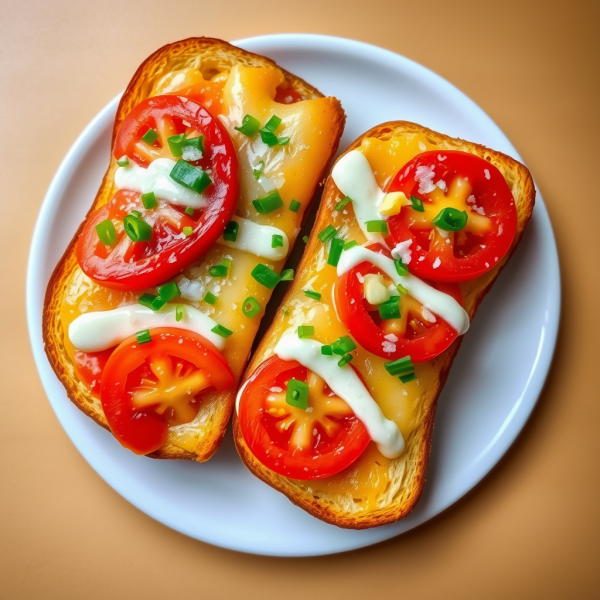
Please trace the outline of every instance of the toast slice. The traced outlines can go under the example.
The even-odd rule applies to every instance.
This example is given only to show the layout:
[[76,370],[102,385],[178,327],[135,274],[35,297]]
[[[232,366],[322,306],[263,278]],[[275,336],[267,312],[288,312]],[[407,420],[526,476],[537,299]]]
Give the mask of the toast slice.
[[[414,508],[423,490],[431,448],[434,419],[438,399],[460,345],[460,336],[445,352],[426,364],[430,366],[424,382],[420,380],[417,394],[411,400],[412,422],[398,423],[406,441],[405,451],[397,458],[383,461],[374,448],[369,449],[352,465],[329,481],[305,481],[288,479],[273,472],[256,459],[244,441],[238,419],[234,415],[234,433],[236,446],[243,461],[253,474],[288,497],[292,502],[319,519],[343,528],[363,529],[395,522],[404,517]],[[471,319],[519,243],[532,213],[535,197],[534,184],[527,168],[510,157],[481,145],[450,137],[410,122],[394,121],[376,126],[359,137],[345,152],[360,148],[366,155],[377,177],[372,157],[392,155],[395,142],[397,147],[413,147],[408,159],[425,150],[457,150],[472,153],[490,162],[500,170],[513,194],[518,216],[517,234],[507,255],[488,273],[461,286],[466,311]],[[263,361],[273,354],[274,346],[283,334],[293,331],[308,314],[301,309],[306,302],[301,293],[314,282],[319,265],[322,273],[325,262],[322,258],[323,246],[316,235],[331,222],[341,232],[352,230],[353,236],[360,244],[367,240],[352,222],[356,223],[353,210],[349,204],[345,216],[334,212],[334,208],[343,196],[330,176],[326,183],[316,222],[293,284],[287,292],[282,304],[293,310],[289,316],[280,311],[255,352],[245,374],[245,381]],[[368,389],[375,386],[373,370],[376,363],[385,361],[364,351],[369,356],[360,364],[360,355],[353,363],[365,378]],[[379,173],[378,182],[382,188],[408,160],[394,164],[387,174]],[[389,419],[394,403],[406,402],[397,390],[382,408]],[[334,284],[336,275],[330,275],[330,285]],[[331,328],[337,316],[328,322]],[[325,288],[315,288],[325,293]]]
[[[189,38],[161,48],[144,61],[133,77],[119,103],[113,130],[112,145],[120,125],[134,106],[151,95],[157,84],[172,72],[190,68],[198,69],[205,80],[212,80],[228,72],[236,65],[248,67],[276,67],[283,75],[282,88],[292,90],[303,100],[322,99],[321,110],[329,116],[331,143],[324,155],[321,172],[314,179],[308,198],[313,197],[317,184],[322,180],[329,162],[336,152],[345,122],[345,116],[338,99],[326,98],[316,89],[298,77],[282,69],[272,60],[243,50],[221,40],[208,38]],[[82,229],[82,224],[52,274],[46,292],[43,316],[43,336],[46,352],[51,365],[75,405],[102,427],[109,429],[100,400],[85,383],[78,379],[74,363],[65,348],[66,329],[60,314],[63,299],[73,278],[79,277],[82,285],[91,285],[79,268],[75,253],[76,241]],[[206,395],[195,421],[170,429],[169,441],[149,457],[206,461],[211,457],[221,442],[232,411],[236,389],[219,394],[215,393]],[[111,149],[110,164],[88,215],[109,201],[115,193],[114,176],[117,165]],[[248,357],[245,353],[232,368],[236,381],[240,377]],[[133,296],[129,303],[136,302]]]

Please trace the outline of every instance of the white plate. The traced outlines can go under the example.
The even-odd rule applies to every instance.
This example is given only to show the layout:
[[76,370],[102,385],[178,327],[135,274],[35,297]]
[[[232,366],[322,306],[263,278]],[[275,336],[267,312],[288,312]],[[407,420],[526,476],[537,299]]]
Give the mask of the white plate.
[[[207,463],[156,461],[134,455],[120,447],[113,437],[82,414],[69,400],[46,359],[42,344],[41,317],[44,292],[51,273],[93,199],[108,162],[113,119],[118,102],[116,98],[93,119],[71,148],[55,176],[42,206],[32,242],[27,279],[27,313],[34,355],[46,393],[64,429],[86,460],[110,486],[142,511],[171,528],[208,543],[250,553],[283,556],[321,555],[359,548],[396,536],[439,514],[477,484],[500,459],[522,429],[537,400],[549,368],[555,344],[560,310],[560,280],[556,247],[546,208],[538,194],[534,215],[519,250],[484,303],[462,347],[439,403],[426,488],[416,509],[400,523],[365,531],[346,531],[321,522],[294,506],[283,496],[250,475],[237,456],[230,434],[214,458]],[[271,57],[288,70],[306,79],[324,93],[339,97],[349,117],[341,149],[370,127],[388,120],[402,119],[417,122],[438,131],[482,143],[519,159],[518,153],[494,122],[464,94],[434,73],[408,59],[376,47],[345,39],[308,35],[277,35],[240,40],[238,46]]]

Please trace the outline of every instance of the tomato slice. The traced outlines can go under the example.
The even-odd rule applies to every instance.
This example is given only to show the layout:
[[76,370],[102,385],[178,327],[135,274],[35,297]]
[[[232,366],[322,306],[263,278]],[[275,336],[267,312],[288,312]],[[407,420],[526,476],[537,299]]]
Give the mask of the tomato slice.
[[98,396],[100,392],[101,375],[108,360],[115,348],[111,348],[97,352],[83,352],[76,349],[74,357],[76,369],[80,379],[91,389],[94,394]]
[[[362,262],[341,276],[335,290],[336,306],[338,316],[358,343],[368,351],[380,357],[393,360],[409,356],[413,362],[421,362],[433,359],[449,347],[459,335],[444,319],[434,315],[410,295],[400,296],[400,309],[401,317],[397,319],[381,320],[377,307],[370,304],[365,298],[363,279],[369,274],[382,274],[377,267],[368,262]],[[462,305],[462,295],[457,284],[439,282],[432,285],[441,291],[451,296]],[[381,245],[375,244],[369,248],[389,256],[388,252]]]
[[234,378],[223,356],[209,341],[194,332],[171,328],[158,328],[150,330],[151,342],[139,344],[135,335],[124,340],[112,353],[105,366],[102,374],[100,394],[104,412],[112,433],[123,446],[140,455],[148,454],[160,448],[167,439],[168,427],[192,421],[198,412],[204,393],[210,390],[221,392],[234,385]]
[[[119,190],[108,205],[100,208],[87,218],[77,244],[77,258],[82,269],[89,277],[106,287],[130,291],[138,290],[158,285],[182,271],[185,267],[205,254],[219,238],[234,212],[239,192],[237,157],[228,133],[200,104],[179,96],[156,96],[138,104],[122,124],[115,142],[114,154],[118,157],[126,155],[143,166],[159,157],[173,158],[166,140],[168,136],[185,131],[193,136],[205,135],[205,150],[201,159],[193,164],[208,172],[212,182],[205,190],[206,207],[195,210],[193,217],[184,213],[185,207],[176,206],[158,198],[157,208],[144,209],[139,192]],[[134,242],[124,233],[122,220],[132,210],[137,210],[153,228],[151,240],[147,242]],[[112,219],[117,231],[117,243],[111,247],[100,242],[95,226],[108,218]],[[150,126],[159,132],[158,140],[151,146],[140,139]],[[183,235],[183,227],[192,227],[191,235]]]
[[[354,414],[346,402],[334,394],[320,377],[295,361],[285,361],[274,355],[261,364],[244,387],[240,400],[238,417],[243,437],[253,454],[267,467],[277,473],[286,477],[305,480],[321,479],[338,473],[350,465],[363,453],[370,441],[370,437],[364,425]],[[292,406],[286,402],[286,391],[288,382],[291,378],[309,383],[309,410]]]
[[[424,211],[420,212],[409,206],[404,206],[399,214],[389,218],[388,223],[393,245],[410,240],[411,259],[407,266],[411,272],[420,277],[434,281],[459,282],[476,278],[493,268],[509,250],[516,234],[518,221],[513,196],[504,178],[498,169],[488,161],[468,153],[458,151],[422,152],[399,171],[389,187],[388,192],[403,192],[407,198],[415,196],[422,201]],[[467,212],[468,218],[465,227],[459,231],[445,231],[436,227],[432,222],[441,210],[448,207]]]

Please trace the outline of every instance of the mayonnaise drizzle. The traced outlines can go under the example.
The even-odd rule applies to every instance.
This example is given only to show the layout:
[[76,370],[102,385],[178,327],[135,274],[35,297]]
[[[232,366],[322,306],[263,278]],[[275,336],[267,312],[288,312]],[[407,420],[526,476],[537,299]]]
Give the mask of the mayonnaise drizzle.
[[278,357],[284,360],[295,360],[324,379],[333,392],[345,401],[353,411],[356,416],[365,426],[372,439],[377,445],[381,453],[388,458],[394,458],[400,455],[404,450],[405,444],[401,431],[395,423],[384,416],[381,409],[350,365],[338,366],[339,357],[322,355],[321,350],[322,344],[314,340],[300,339],[294,334],[287,334],[280,339],[274,350]]
[[341,157],[332,170],[332,176],[336,185],[341,192],[353,200],[353,207],[358,223],[364,234],[369,241],[376,242],[386,246],[382,233],[368,232],[365,223],[369,221],[383,219],[378,211],[385,194],[379,187],[366,157],[360,151],[354,150]]
[[415,276],[409,273],[403,276],[398,274],[393,260],[362,246],[356,246],[343,252],[337,267],[338,276],[342,275],[362,262],[367,261],[380,269],[397,284],[401,284],[410,294],[427,309],[444,320],[462,336],[467,331],[470,323],[468,315],[464,309],[454,298],[434,288]]
[[176,304],[167,304],[157,311],[151,309],[138,304],[134,304],[107,311],[88,312],[79,316],[70,324],[68,332],[71,343],[79,350],[86,352],[96,352],[116,346],[128,337],[141,330],[162,327],[169,327],[194,331],[204,337],[211,342],[220,350],[224,349],[226,343],[224,338],[211,331],[217,324],[213,319],[196,309],[186,304],[183,308],[183,317],[180,321],[176,321]]
[[115,173],[115,185],[120,189],[135,191],[142,193],[154,192],[155,196],[173,204],[195,208],[203,208],[207,200],[200,194],[191,190],[171,179],[170,174],[176,163],[172,160],[165,158],[160,158],[151,162],[147,169],[136,164],[133,160],[129,159],[129,165],[125,167],[118,167]]
[[[231,219],[237,222],[239,226],[238,234],[235,242],[226,240],[221,237],[219,243],[229,247],[239,249],[250,253],[256,256],[276,261],[286,257],[289,250],[289,241],[287,235],[281,230],[275,227],[266,225],[260,225],[249,220],[236,216]],[[281,235],[283,239],[283,246],[274,248],[272,246],[273,235]]]

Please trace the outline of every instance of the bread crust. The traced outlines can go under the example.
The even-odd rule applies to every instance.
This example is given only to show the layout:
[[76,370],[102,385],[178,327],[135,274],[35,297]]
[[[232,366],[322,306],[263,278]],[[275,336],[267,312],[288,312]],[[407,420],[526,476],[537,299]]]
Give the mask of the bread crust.
[[[299,93],[303,100],[324,97],[322,93],[305,81],[282,68],[271,59],[249,52],[218,39],[202,37],[186,39],[161,47],[143,62],[136,71],[119,102],[112,135],[110,163],[94,201],[51,276],[47,287],[42,318],[44,347],[50,363],[72,402],[99,425],[110,431],[100,401],[83,382],[78,379],[72,362],[67,355],[63,344],[64,332],[60,314],[61,303],[70,277],[78,266],[75,253],[76,243],[88,216],[111,199],[114,192],[114,173],[117,166],[112,150],[119,127],[123,120],[138,103],[149,96],[155,84],[168,72],[192,66],[198,68],[207,80],[239,63],[249,67],[275,67],[281,71],[286,85]],[[236,390],[230,390],[219,395],[203,425],[204,435],[193,453],[168,442],[154,453],[147,455],[152,458],[206,461],[211,457],[221,444],[232,409]],[[336,132],[336,138],[327,161],[314,184],[313,194],[327,170],[328,164],[336,153],[345,123],[345,115],[338,100],[329,97],[335,116],[331,124],[332,130]]]
[[[321,492],[318,497],[308,490],[309,482],[304,483],[288,479],[273,472],[256,459],[246,444],[242,435],[237,414],[234,415],[234,439],[241,459],[254,475],[275,489],[286,495],[292,502],[312,515],[328,523],[350,529],[364,529],[396,522],[409,514],[419,500],[425,483],[426,473],[431,451],[434,421],[438,399],[462,340],[461,335],[452,346],[433,361],[437,372],[437,379],[430,393],[426,395],[423,420],[407,440],[405,452],[391,463],[391,469],[404,463],[410,464],[412,468],[412,478],[400,484],[405,489],[392,489],[386,496],[387,501],[372,510],[356,511],[336,495]],[[472,153],[494,164],[502,173],[513,193],[518,216],[518,226],[516,236],[508,253],[491,272],[492,276],[481,276],[481,285],[470,300],[467,310],[472,321],[479,306],[519,244],[532,213],[535,200],[535,190],[532,178],[527,168],[513,158],[481,145],[448,136],[408,121],[391,121],[376,126],[363,134],[349,146],[342,156],[359,147],[364,138],[376,138],[386,140],[401,134],[422,134],[441,150],[460,150]],[[341,195],[330,174],[327,180],[313,232],[321,231],[329,222],[330,216]],[[268,331],[257,349],[244,375],[244,381],[251,375],[259,364],[267,358],[266,352]],[[313,233],[298,269],[299,273],[313,261],[317,243]],[[283,305],[296,290],[292,285],[283,301]],[[277,322],[272,327],[277,335]]]

